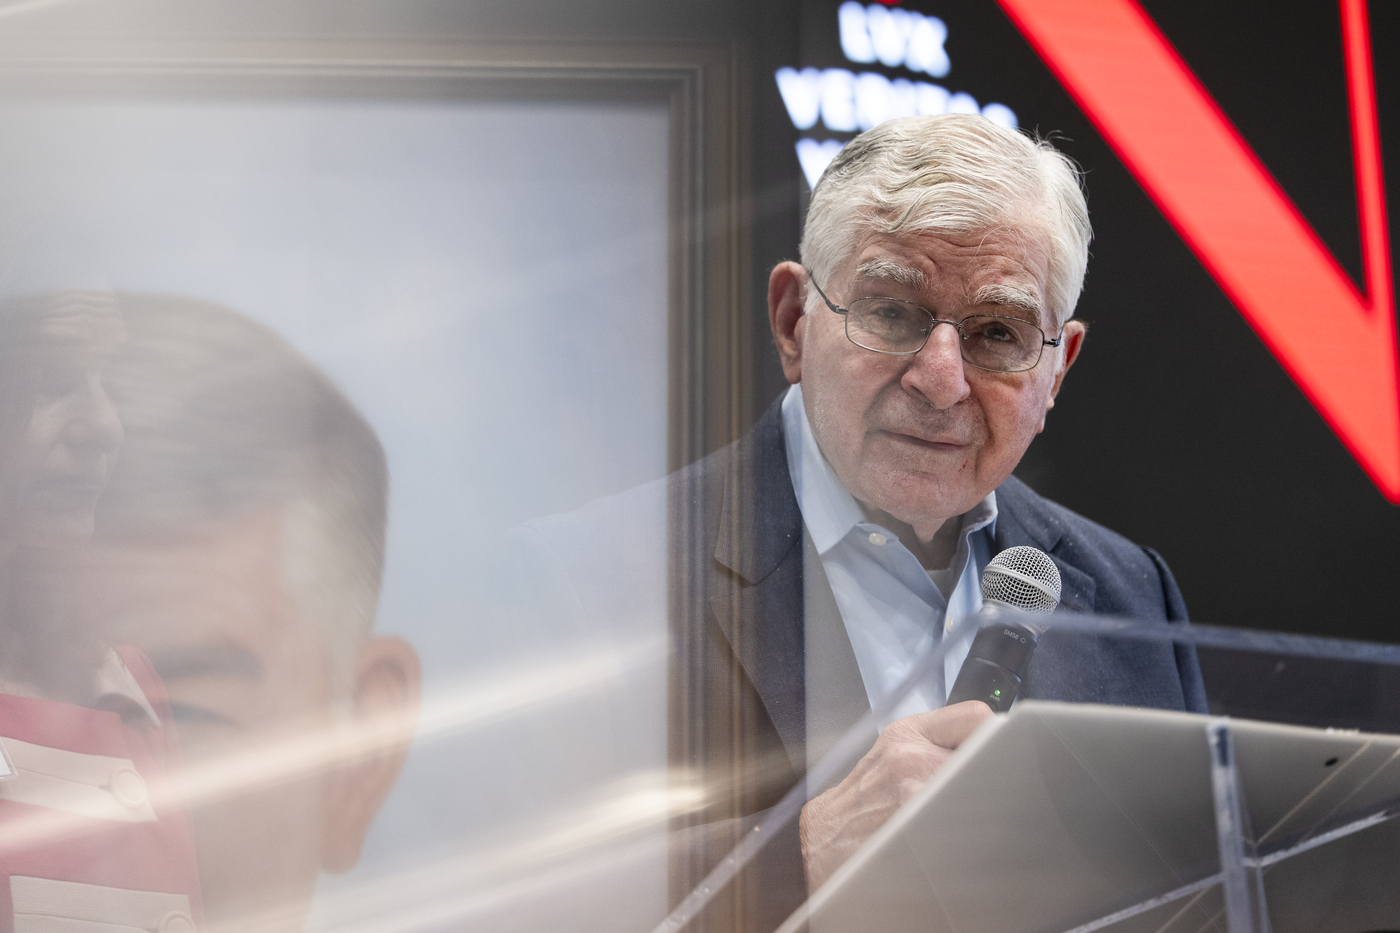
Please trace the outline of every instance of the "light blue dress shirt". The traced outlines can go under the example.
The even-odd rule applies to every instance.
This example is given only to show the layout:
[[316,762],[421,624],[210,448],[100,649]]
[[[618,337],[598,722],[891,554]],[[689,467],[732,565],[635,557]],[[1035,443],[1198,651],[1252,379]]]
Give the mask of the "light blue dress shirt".
[[965,515],[954,558],[947,571],[927,571],[893,532],[869,521],[852,495],[845,489],[817,445],[805,413],[800,385],[793,385],[781,403],[790,476],[803,519],[821,559],[846,630],[872,707],[898,687],[920,657],[942,639],[950,640],[943,667],[914,688],[880,727],[898,718],[941,707],[967,655],[976,627],[974,615],[981,607],[980,576],[991,556],[997,510],[994,491]]

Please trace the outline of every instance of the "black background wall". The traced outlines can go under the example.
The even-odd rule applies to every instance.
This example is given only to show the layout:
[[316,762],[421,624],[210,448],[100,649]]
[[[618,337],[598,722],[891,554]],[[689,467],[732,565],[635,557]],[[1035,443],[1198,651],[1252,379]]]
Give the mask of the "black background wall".
[[[1163,553],[1177,575],[1195,619],[1205,622],[1384,641],[1400,641],[1400,510],[1385,500],[998,7],[985,1],[919,0],[902,5],[945,20],[952,70],[939,84],[1012,107],[1026,128],[1050,135],[1085,168],[1095,239],[1086,287],[1077,315],[1091,323],[1090,337],[1047,426],[1016,472],[1038,491]],[[1327,2],[1290,3],[1147,0],[1145,7],[1355,280],[1361,264],[1338,5]],[[1391,217],[1400,213],[1400,5],[1371,3],[1372,32]],[[842,61],[834,0],[805,0],[798,25],[800,57],[782,64],[874,70],[917,79],[925,76]],[[755,69],[755,96],[784,118],[760,128],[759,145],[798,170],[792,147],[798,135],[785,117],[774,80]],[[761,264],[795,254],[794,243],[769,240]],[[764,362],[766,399],[782,386],[771,350]],[[1324,328],[1328,308],[1318,308],[1318,328]]]

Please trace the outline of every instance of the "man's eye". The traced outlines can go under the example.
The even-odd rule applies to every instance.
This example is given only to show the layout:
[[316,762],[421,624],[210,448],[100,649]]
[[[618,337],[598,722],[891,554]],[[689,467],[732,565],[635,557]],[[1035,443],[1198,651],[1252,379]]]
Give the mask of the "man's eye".
[[172,701],[170,705],[172,717],[177,726],[191,726],[195,727],[224,726],[233,725],[232,719],[204,707]]
[[991,344],[1016,344],[1024,341],[1021,333],[1011,324],[1003,321],[970,319],[964,323],[964,328],[969,336]]
[[861,314],[884,323],[909,323],[914,322],[921,316],[915,306],[895,301],[872,300],[867,302],[863,302],[858,310]]

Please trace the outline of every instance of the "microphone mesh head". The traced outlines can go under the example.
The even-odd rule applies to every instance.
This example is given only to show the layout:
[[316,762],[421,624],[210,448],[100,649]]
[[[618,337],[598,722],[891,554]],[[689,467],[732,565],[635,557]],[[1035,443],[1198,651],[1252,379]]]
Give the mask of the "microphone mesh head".
[[984,602],[995,602],[1025,611],[1051,613],[1059,603],[1061,588],[1060,575],[1053,561],[1042,550],[1027,546],[1017,546],[1000,552],[989,563],[982,574],[981,589]]

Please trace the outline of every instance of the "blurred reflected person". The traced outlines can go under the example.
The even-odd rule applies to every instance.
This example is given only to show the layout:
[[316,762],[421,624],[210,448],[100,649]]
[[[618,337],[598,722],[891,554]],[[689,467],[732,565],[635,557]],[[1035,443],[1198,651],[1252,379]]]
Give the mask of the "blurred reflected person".
[[344,871],[356,863],[364,836],[402,768],[418,703],[420,676],[417,654],[404,641],[372,635],[383,565],[388,479],[383,449],[368,423],[329,379],[280,337],[235,312],[180,297],[122,296],[130,338],[111,366],[110,384],[127,429],[123,456],[98,513],[97,563],[108,597],[107,615],[116,632],[146,651],[167,685],[185,756],[207,918],[212,929],[300,930],[319,871]]
[[104,293],[65,292],[0,304],[0,749],[0,910],[0,929],[108,929],[118,923],[172,932],[193,930],[199,903],[188,820],[169,792],[166,774],[173,747],[170,713],[158,681],[144,656],[126,647],[110,648],[74,560],[92,537],[95,510],[122,442],[122,425],[104,387],[102,371],[125,337],[115,298]]

